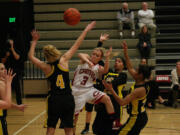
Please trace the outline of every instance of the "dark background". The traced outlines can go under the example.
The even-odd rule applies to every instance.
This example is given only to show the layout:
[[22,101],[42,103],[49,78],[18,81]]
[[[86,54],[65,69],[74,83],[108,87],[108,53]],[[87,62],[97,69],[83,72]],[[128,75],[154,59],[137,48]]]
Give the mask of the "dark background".
[[[0,57],[3,57],[4,53],[3,52],[8,45],[7,39],[13,39],[15,48],[18,49],[21,54],[19,55],[23,56],[24,61],[27,60],[27,52],[28,52],[31,39],[30,31],[34,28],[33,6],[32,4],[34,2],[31,0],[26,0],[19,2],[21,1],[15,0],[7,0],[3,2],[2,0],[0,2]],[[14,17],[16,18],[16,22],[14,23],[9,23],[9,17]]]

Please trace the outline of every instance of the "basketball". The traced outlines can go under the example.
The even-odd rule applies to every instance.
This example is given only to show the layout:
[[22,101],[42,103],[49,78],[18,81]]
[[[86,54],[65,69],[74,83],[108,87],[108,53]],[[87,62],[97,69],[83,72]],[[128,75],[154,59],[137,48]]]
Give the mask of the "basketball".
[[77,9],[73,8],[68,8],[64,13],[64,22],[69,25],[73,25],[71,26],[78,24],[80,21],[80,17],[81,19],[80,13]]

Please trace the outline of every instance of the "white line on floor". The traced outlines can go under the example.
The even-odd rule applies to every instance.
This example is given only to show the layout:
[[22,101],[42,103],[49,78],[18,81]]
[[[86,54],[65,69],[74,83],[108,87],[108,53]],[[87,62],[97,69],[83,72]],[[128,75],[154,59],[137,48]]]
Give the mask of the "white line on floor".
[[46,112],[46,110],[40,113],[40,114],[35,117],[25,125],[14,133],[13,135],[17,135],[18,134],[32,123],[38,119],[40,117]]

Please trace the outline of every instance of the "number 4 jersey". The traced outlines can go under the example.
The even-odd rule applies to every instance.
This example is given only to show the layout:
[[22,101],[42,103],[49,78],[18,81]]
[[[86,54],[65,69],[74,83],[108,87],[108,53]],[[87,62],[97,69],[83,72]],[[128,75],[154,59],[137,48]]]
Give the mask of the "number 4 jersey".
[[64,69],[58,62],[57,60],[56,62],[55,62],[51,64],[52,68],[52,71],[46,76],[48,80],[50,83],[51,88],[51,92],[56,92],[60,94],[71,94],[72,91],[71,88],[69,76],[69,71],[68,69]]
[[87,91],[87,88],[89,88],[93,87],[94,83],[96,80],[96,79],[98,76],[99,65],[98,64],[94,66],[91,69],[87,63],[79,65],[78,66],[75,71],[73,80],[72,85],[72,91],[74,87],[76,90],[79,89],[79,91],[83,92]]

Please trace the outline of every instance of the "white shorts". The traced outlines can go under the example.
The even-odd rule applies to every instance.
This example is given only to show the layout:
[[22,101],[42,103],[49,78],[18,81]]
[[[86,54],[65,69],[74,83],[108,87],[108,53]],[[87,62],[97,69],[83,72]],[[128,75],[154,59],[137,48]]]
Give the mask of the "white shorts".
[[[99,103],[100,99],[105,95],[105,93],[100,91],[93,87],[89,88],[89,90],[78,95],[76,92],[80,91],[80,89],[76,90],[72,90],[74,91],[72,92],[74,96],[75,102],[75,115],[76,115],[80,114],[78,113],[81,112],[86,103],[87,102],[93,104],[95,104]],[[77,88],[72,88],[75,89]]]

